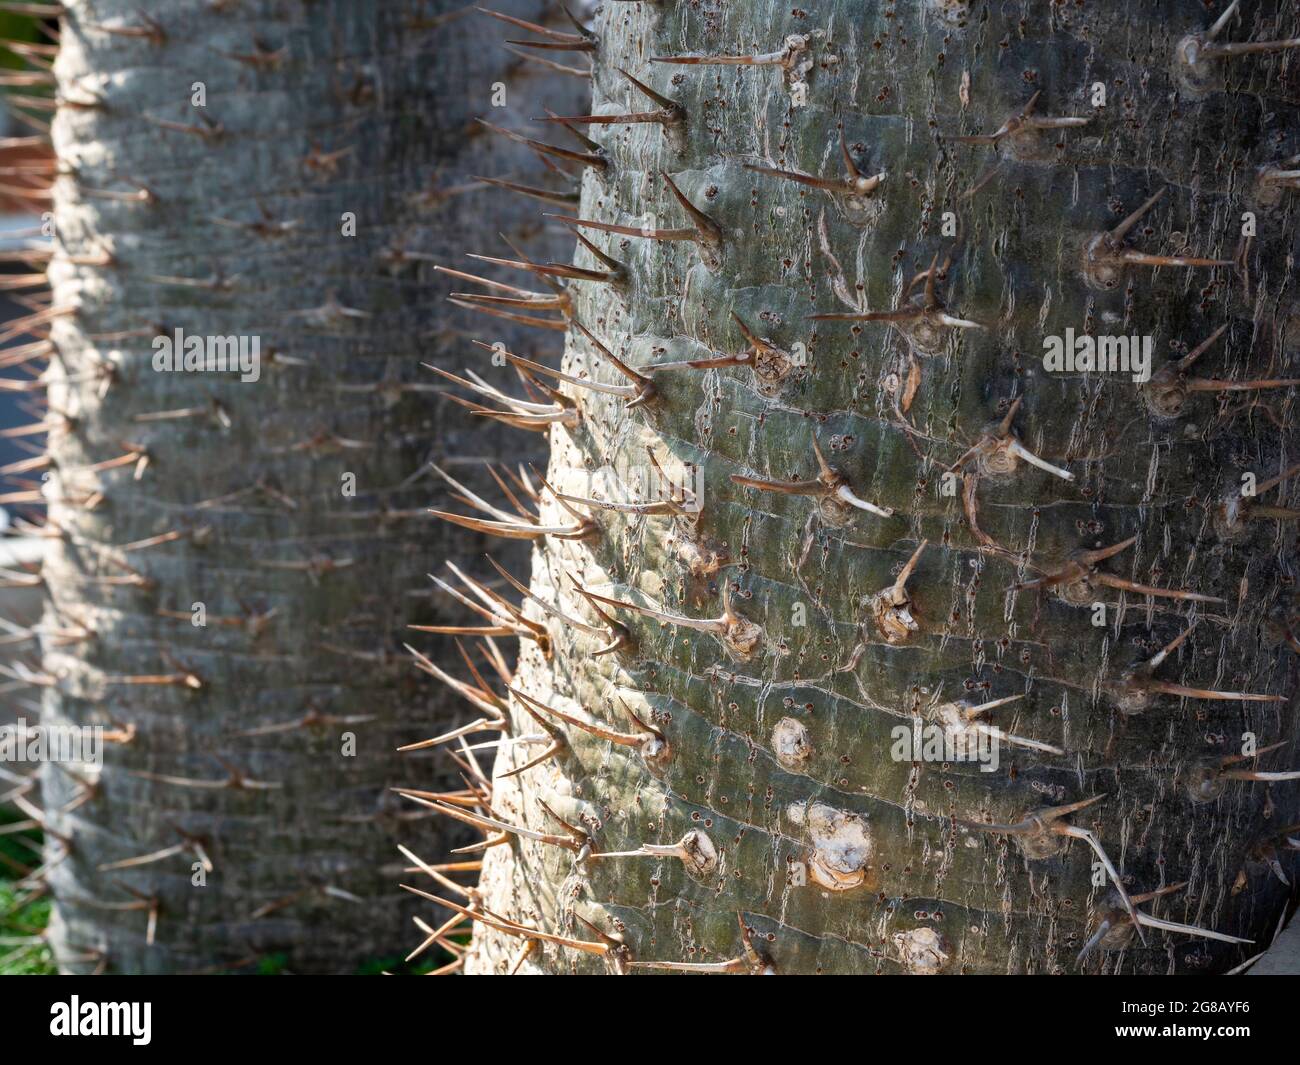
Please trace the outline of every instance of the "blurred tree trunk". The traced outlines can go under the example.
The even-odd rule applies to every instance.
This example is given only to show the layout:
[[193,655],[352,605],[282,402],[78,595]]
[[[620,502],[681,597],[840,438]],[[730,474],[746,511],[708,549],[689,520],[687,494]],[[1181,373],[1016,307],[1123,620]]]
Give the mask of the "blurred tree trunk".
[[[499,46],[495,24],[447,0],[171,0],[142,7],[136,0],[73,0],[63,20],[53,141],[65,176],[56,182],[50,454],[44,723],[107,726],[117,733],[98,776],[48,765],[43,772],[57,961],[65,971],[161,972],[250,967],[271,957],[293,972],[349,971],[410,945],[410,898],[397,890],[399,842],[428,853],[440,827],[399,808],[392,785],[440,786],[451,764],[395,750],[459,721],[464,704],[417,672],[403,646],[410,624],[447,619],[449,602],[426,579],[446,558],[481,555],[474,539],[431,522],[424,510],[446,494],[424,464],[431,461],[463,477],[500,452],[499,432],[431,394],[440,383],[419,363],[471,357],[446,281],[431,268],[468,244],[504,232],[549,258],[534,210],[472,180],[472,174],[512,175],[542,186],[551,178],[529,153],[472,123],[504,86],[505,114],[525,114],[537,90],[576,100],[585,83],[522,64]],[[154,339],[179,329],[187,336],[260,338],[260,375],[156,370]],[[447,641],[417,637],[434,661],[456,655]],[[542,4],[519,0],[503,9],[538,19]],[[494,336],[511,341],[511,323],[496,320]]]

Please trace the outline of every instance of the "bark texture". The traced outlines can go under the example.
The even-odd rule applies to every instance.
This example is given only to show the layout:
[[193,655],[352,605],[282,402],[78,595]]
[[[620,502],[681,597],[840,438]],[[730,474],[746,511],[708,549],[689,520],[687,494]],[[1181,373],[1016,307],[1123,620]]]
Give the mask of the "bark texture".
[[[1298,782],[1241,778],[1246,773],[1295,771],[1294,535],[1295,390],[1242,384],[1296,375],[1295,192],[1269,171],[1297,152],[1295,52],[1213,55],[1210,45],[1294,38],[1300,31],[1290,4],[1248,1],[1208,40],[1223,3],[817,3],[610,4],[594,23],[597,113],[646,110],[622,68],[685,109],[685,124],[595,126],[609,166],[585,174],[580,217],[633,232],[582,231],[626,270],[615,285],[574,281],[574,317],[619,359],[652,378],[657,394],[641,406],[566,383],[583,421],[553,430],[549,481],[568,496],[634,501],[649,449],[672,479],[703,471],[698,516],[589,510],[600,531],[586,541],[545,540],[533,556],[532,593],[592,626],[609,627],[577,589],[681,618],[725,620],[711,632],[606,602],[601,609],[631,630],[630,648],[595,658],[603,639],[546,618],[550,648],[524,644],[515,687],[569,718],[655,741],[628,747],[550,715],[568,746],[542,765],[508,777],[537,748],[503,747],[490,802],[497,819],[557,838],[585,832],[590,851],[516,835],[487,851],[479,903],[497,917],[478,925],[470,971],[572,972],[734,961],[733,970],[796,973],[1222,972],[1262,948],[1149,927],[1143,945],[1117,887],[1153,918],[1266,943],[1287,897],[1284,826],[1296,820]],[[1151,336],[1155,377],[1048,369],[1044,338]],[[1001,728],[998,767],[896,751],[896,727]],[[569,374],[613,385],[629,380],[575,327],[560,363]],[[841,134],[865,186],[812,186],[775,171],[843,181]],[[741,365],[645,370],[644,366],[751,352]],[[689,56],[768,56],[757,66],[662,62]],[[892,320],[811,320],[810,315],[903,311]],[[683,852],[600,858],[688,838]],[[518,697],[511,718],[516,736],[538,731]],[[1194,364],[1159,373],[1226,327]],[[845,504],[841,484],[891,516]],[[586,949],[528,937],[528,930],[586,941]],[[1020,700],[969,717],[967,708],[1013,695]],[[692,222],[668,181],[709,220]],[[1175,687],[1266,698],[1205,698]],[[694,224],[696,240],[659,239]],[[837,475],[820,474],[814,440]],[[1165,190],[1130,227],[1121,221]],[[1243,498],[1245,473],[1262,489]]]
[[[56,915],[50,935],[64,971],[161,972],[255,968],[269,957],[291,972],[349,972],[409,945],[412,898],[397,890],[400,841],[420,853],[457,840],[389,794],[399,782],[435,788],[455,770],[446,759],[395,751],[459,720],[461,703],[414,669],[402,642],[413,639],[437,661],[456,654],[449,641],[411,634],[408,625],[458,616],[424,576],[448,557],[482,555],[474,536],[449,537],[424,508],[446,502],[427,461],[479,483],[474,468],[500,454],[500,432],[433,397],[439,383],[419,363],[462,346],[467,315],[446,308],[447,280],[431,268],[470,243],[501,231],[527,244],[541,229],[535,213],[473,181],[476,173],[547,182],[534,156],[473,124],[501,84],[508,112],[543,90],[577,96],[583,83],[526,66],[501,49],[493,25],[446,1],[171,0],[143,8],[132,0],[75,0],[63,20],[54,139],[65,176],[56,185],[57,252],[51,265],[57,353],[51,365],[48,602],[43,643],[46,724],[105,725],[118,732],[100,775],[78,778],[53,765],[42,774]],[[152,341],[179,328],[191,336],[260,337],[261,374],[157,372]],[[542,5],[523,0],[505,9],[535,19]],[[196,886],[204,855],[214,867]],[[191,623],[199,603],[207,625]]]

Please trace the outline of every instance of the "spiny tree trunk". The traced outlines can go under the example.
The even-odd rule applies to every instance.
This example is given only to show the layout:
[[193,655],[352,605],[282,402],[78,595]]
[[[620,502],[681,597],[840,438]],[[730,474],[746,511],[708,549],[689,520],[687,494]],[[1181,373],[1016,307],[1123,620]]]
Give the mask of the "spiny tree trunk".
[[[590,382],[628,386],[624,397],[565,382],[582,422],[554,429],[548,481],[594,523],[589,538],[538,543],[531,592],[595,633],[535,612],[548,638],[524,644],[510,714],[517,738],[549,725],[563,742],[551,759],[511,776],[537,746],[503,746],[489,801],[506,843],[489,847],[471,909],[482,914],[468,970],[570,972],[622,969],[782,972],[991,973],[1225,971],[1261,948],[1208,936],[1267,938],[1287,894],[1280,857],[1297,808],[1293,617],[1296,304],[1287,269],[1294,250],[1296,78],[1288,45],[1222,50],[1227,43],[1285,41],[1300,32],[1288,4],[1249,2],[1215,29],[1223,4],[816,3],[611,4],[593,26],[596,114],[665,109],[664,122],[593,125],[607,165],[585,174],[579,231],[621,266],[607,283],[576,279],[563,371]],[[1154,377],[1052,366],[1045,340],[1077,336],[1152,336]],[[690,493],[646,495],[648,456]],[[963,741],[997,735],[997,760],[961,758]],[[574,503],[577,498],[659,504],[646,513]],[[544,522],[574,521],[550,498]],[[673,102],[654,104],[621,70]],[[608,269],[580,248],[581,267]]]
[[[414,670],[403,647],[413,625],[447,618],[425,576],[447,556],[445,527],[430,535],[431,461],[477,484],[472,468],[500,453],[499,431],[431,397],[441,384],[419,364],[461,341],[469,316],[443,313],[450,285],[431,263],[499,231],[527,243],[540,229],[535,213],[502,197],[485,201],[476,173],[548,181],[533,155],[473,124],[500,84],[510,110],[540,92],[585,93],[584,84],[540,70],[540,80],[501,48],[488,23],[447,2],[247,1],[74,2],[63,21],[54,140],[65,176],[56,185],[57,250],[51,265],[57,351],[50,368],[49,601],[44,634],[45,724],[105,725],[117,734],[98,779],[49,767],[44,773],[56,954],[63,970],[153,972],[249,966],[274,954],[292,971],[348,971],[408,946],[413,899],[396,890],[401,844],[429,853],[438,837],[400,808],[390,789],[419,773],[421,787],[457,786],[452,764],[395,750],[462,719],[461,702]],[[188,336],[260,337],[261,377],[155,370],[153,339],[179,328]],[[456,658],[449,640],[429,635],[420,645],[435,661]],[[456,538],[459,556],[481,555],[473,539]],[[523,1],[509,9],[534,19],[543,8]]]

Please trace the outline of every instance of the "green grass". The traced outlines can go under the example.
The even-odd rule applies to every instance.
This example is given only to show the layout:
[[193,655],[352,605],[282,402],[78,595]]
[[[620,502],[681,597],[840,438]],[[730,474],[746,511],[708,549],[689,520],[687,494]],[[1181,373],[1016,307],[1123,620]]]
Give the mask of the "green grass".
[[[16,835],[0,835],[0,975],[52,975],[55,971],[51,952],[40,936],[49,921],[49,901],[43,897],[29,902],[30,892],[19,889],[16,884],[21,868],[29,868],[37,859],[37,852],[18,842]],[[39,845],[40,833],[24,832],[22,838]],[[0,812],[0,824],[16,820],[11,812]]]
[[24,942],[40,935],[48,922],[49,904],[45,897],[25,904],[22,900],[27,894],[18,892],[11,881],[1,880],[0,885],[0,976],[17,975],[53,975],[55,971],[51,952],[43,940]]

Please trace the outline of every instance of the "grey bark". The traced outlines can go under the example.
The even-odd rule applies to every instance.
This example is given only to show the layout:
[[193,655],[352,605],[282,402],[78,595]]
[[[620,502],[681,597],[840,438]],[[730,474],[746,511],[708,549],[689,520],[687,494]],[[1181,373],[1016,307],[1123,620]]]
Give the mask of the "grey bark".
[[[501,49],[490,21],[443,0],[249,0],[220,3],[174,0],[142,10],[136,0],[74,0],[63,22],[54,141],[66,175],[56,186],[57,253],[50,269],[57,318],[50,398],[49,556],[45,565],[44,722],[104,726],[134,735],[106,747],[102,774],[43,770],[55,954],[63,971],[248,971],[273,954],[291,971],[349,971],[412,943],[411,908],[398,888],[399,842],[428,855],[457,838],[399,805],[391,786],[439,787],[453,778],[448,760],[395,753],[459,719],[461,704],[416,671],[401,644],[409,639],[436,660],[454,652],[448,642],[409,633],[407,626],[457,616],[424,576],[445,559],[481,557],[482,540],[433,523],[422,509],[444,501],[424,462],[466,470],[499,453],[499,436],[428,393],[437,382],[420,361],[473,360],[458,312],[447,313],[447,283],[430,268],[470,244],[495,252],[500,230],[549,257],[534,211],[470,177],[510,174],[540,185],[551,179],[528,153],[473,126],[499,81],[507,88],[506,125],[517,125],[541,79]],[[232,373],[165,373],[153,369],[153,337],[181,328],[193,335],[261,337],[261,379],[245,383]],[[215,869],[195,887],[195,849],[129,868],[101,868],[198,838]],[[538,19],[542,5],[520,0],[501,9]],[[546,93],[576,96],[583,82],[565,78]],[[356,214],[356,236],[342,235],[344,212]],[[190,623],[196,602],[207,608],[206,627]],[[196,81],[206,88],[206,107],[191,106]],[[345,733],[356,734],[356,757],[342,754]],[[493,321],[493,335],[510,342],[508,323]],[[355,474],[356,496],[344,495],[344,475]]]

